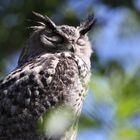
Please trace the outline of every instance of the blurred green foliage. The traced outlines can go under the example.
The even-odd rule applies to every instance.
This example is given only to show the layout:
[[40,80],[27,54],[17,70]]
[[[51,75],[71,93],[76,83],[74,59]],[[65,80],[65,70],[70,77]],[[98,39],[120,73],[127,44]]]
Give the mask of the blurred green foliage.
[[46,135],[51,137],[56,138],[59,136],[63,135],[66,130],[70,129],[72,133],[74,130],[75,129],[71,127],[72,121],[73,123],[74,114],[71,108],[69,107],[65,107],[67,106],[63,107],[61,106],[50,110],[42,116],[39,119],[37,125],[37,131],[39,134]]
[[[110,127],[111,124],[111,128],[107,127],[108,131],[110,131],[109,136],[111,140],[136,140],[140,139],[140,127],[135,123],[137,123],[135,119],[136,117],[140,115],[140,107],[139,109],[140,103],[140,70],[137,70],[134,75],[133,73],[132,75],[128,74],[122,74],[118,68],[117,70],[115,66],[113,71],[112,69],[109,76],[108,74],[103,76],[102,74],[94,72],[93,75],[90,85],[90,88],[94,95],[96,99],[96,104],[98,104],[102,103],[105,105],[109,105],[112,109],[112,111],[114,114],[111,120],[112,121],[107,122]],[[98,118],[97,117],[97,122],[101,125],[97,127],[102,127],[102,120],[98,120]],[[95,119],[94,119],[89,123],[91,124],[95,124]],[[98,109],[95,108],[96,111],[98,112]],[[93,127],[97,126],[98,125],[93,125]]]

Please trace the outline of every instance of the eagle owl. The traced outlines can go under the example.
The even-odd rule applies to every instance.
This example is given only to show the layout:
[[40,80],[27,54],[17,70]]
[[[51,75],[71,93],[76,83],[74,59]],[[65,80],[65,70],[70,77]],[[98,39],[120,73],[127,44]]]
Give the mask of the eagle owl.
[[[95,22],[94,16],[90,16],[77,27],[70,26],[66,25],[57,25],[49,18],[38,13],[34,12],[38,25],[33,27],[34,31],[29,38],[26,46],[23,50],[18,61],[18,65],[15,70],[14,70],[2,80],[0,82],[0,139],[3,140],[76,140],[76,128],[73,126],[76,126],[78,121],[78,117],[80,114],[84,97],[87,92],[87,83],[89,79],[90,75],[90,57],[92,52],[90,43],[88,39],[87,32],[91,29]],[[65,130],[58,134],[40,133],[37,130],[37,124],[41,117],[43,122],[43,115],[48,113],[52,110],[56,108],[56,110],[54,114],[54,118],[57,117],[57,113],[61,110],[61,107],[66,107],[66,106],[72,109],[73,117],[71,122],[70,120],[69,126]],[[61,120],[59,120],[61,125]]]

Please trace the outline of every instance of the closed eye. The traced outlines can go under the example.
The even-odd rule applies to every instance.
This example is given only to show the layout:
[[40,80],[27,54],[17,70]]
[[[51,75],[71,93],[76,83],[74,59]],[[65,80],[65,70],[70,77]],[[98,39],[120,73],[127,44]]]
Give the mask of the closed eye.
[[57,36],[53,35],[55,36],[47,37],[48,40],[53,42],[57,42],[61,41],[61,38],[58,36]]
[[53,43],[60,43],[58,44],[63,43],[63,37],[58,34],[54,32],[49,31],[45,31],[45,38],[49,41]]
[[86,44],[84,40],[80,38],[80,39],[77,40],[77,44],[81,46],[84,46]]

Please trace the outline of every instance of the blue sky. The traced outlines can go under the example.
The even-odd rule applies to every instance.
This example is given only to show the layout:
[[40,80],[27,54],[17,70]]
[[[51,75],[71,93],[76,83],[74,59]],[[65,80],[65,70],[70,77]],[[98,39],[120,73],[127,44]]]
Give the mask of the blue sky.
[[[132,70],[132,66],[134,69],[140,65],[140,62],[137,60],[140,59],[140,28],[136,17],[134,17],[132,11],[124,7],[121,7],[116,9],[112,9],[100,3],[101,2],[96,0],[92,0],[86,1],[88,0],[83,0],[75,2],[74,0],[70,0],[69,2],[69,6],[73,9],[79,18],[84,18],[83,16],[86,11],[87,8],[90,4],[91,10],[92,8],[94,12],[97,19],[97,22],[102,22],[103,20],[105,24],[101,26],[99,30],[98,28],[98,34],[97,32],[91,37],[93,41],[93,49],[97,49],[96,50],[101,59],[101,62],[104,63],[109,60],[114,59],[118,60],[123,65],[126,70]],[[133,1],[135,2],[136,7],[140,9],[140,1],[138,0]]]

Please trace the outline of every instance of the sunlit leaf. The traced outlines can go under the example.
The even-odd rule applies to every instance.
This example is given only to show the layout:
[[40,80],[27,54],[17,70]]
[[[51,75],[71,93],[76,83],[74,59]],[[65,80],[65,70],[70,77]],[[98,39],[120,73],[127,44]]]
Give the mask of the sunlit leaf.
[[100,121],[96,120],[93,120],[93,119],[83,115],[80,117],[79,124],[79,128],[82,129],[96,128],[100,126]]
[[139,100],[136,98],[127,98],[123,100],[121,100],[118,104],[116,113],[117,111],[117,114],[115,114],[119,117],[118,118],[122,119],[133,116],[134,114],[135,113],[140,112],[140,107],[139,109],[140,105],[140,100]]

